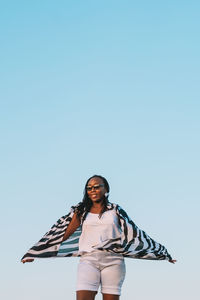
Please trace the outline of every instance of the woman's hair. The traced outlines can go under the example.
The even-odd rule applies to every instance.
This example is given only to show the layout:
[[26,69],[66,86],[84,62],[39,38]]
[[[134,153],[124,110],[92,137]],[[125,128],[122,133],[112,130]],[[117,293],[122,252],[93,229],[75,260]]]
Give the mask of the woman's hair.
[[92,201],[88,196],[87,189],[88,183],[92,178],[96,178],[96,177],[101,179],[102,180],[107,193],[107,194],[103,196],[102,201],[103,199],[103,207],[101,212],[99,215],[99,217],[106,211],[108,200],[109,193],[110,189],[109,185],[107,181],[103,176],[99,175],[94,175],[88,179],[85,185],[84,192],[84,196],[82,201],[78,209],[78,216],[81,216],[85,210],[86,214],[84,214],[84,217],[82,221],[82,223],[85,219],[92,206]]

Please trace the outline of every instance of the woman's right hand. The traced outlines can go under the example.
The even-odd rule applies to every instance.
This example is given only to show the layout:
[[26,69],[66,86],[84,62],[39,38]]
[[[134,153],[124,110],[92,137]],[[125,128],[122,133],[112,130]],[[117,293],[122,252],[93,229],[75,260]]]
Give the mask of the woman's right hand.
[[33,259],[22,259],[21,262],[24,263],[29,262],[33,262],[35,260]]
[[178,261],[176,260],[171,259],[170,261],[169,259],[169,262],[174,264]]

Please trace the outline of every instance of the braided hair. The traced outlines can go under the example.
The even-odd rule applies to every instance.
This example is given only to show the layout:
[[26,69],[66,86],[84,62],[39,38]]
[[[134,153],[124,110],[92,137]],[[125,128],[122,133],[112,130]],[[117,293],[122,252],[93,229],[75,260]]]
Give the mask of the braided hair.
[[[102,215],[107,209],[108,199],[110,189],[109,185],[107,181],[103,176],[99,175],[92,175],[87,181],[84,188],[84,194],[83,199],[78,208],[77,211],[78,216],[81,217],[83,215],[82,222],[82,224],[85,219],[92,206],[92,201],[88,196],[87,190],[88,182],[93,178],[99,178],[102,180],[107,193],[107,194],[102,197],[103,203],[102,211],[100,212],[99,217],[100,219]],[[83,214],[83,212],[85,212],[84,215]]]

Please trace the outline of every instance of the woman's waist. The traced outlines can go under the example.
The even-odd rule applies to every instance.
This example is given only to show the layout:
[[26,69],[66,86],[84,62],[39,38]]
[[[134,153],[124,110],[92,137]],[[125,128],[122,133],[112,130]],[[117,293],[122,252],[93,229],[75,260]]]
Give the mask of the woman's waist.
[[82,259],[88,259],[101,260],[107,258],[124,260],[124,258],[122,254],[112,252],[104,250],[95,250],[97,249],[90,251],[80,251],[79,254],[80,255]]

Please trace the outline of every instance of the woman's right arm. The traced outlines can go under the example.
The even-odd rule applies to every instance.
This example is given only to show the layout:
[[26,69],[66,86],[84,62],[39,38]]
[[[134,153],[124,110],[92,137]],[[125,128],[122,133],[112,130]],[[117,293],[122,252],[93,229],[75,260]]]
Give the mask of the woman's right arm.
[[74,213],[74,214],[71,221],[68,226],[64,234],[62,242],[63,241],[64,241],[68,239],[75,231],[80,225],[81,221],[80,222],[80,218],[77,213]]
[[[75,231],[80,225],[81,221],[80,223],[80,217],[76,214],[78,213],[74,213],[74,214],[71,221],[68,226],[64,234],[62,242],[69,238]],[[31,262],[35,261],[33,260],[35,259],[26,259],[26,258],[22,260],[22,263]]]

